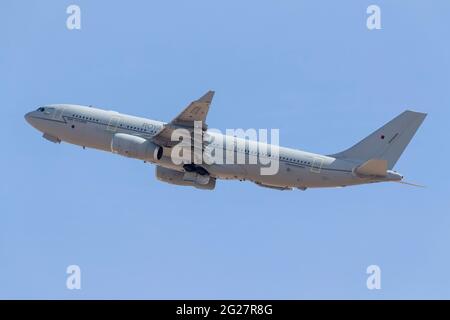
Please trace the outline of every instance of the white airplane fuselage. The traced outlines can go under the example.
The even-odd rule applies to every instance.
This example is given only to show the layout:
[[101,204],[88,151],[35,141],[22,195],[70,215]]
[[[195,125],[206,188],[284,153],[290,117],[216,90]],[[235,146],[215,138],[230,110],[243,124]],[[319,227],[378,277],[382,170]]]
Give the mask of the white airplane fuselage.
[[[260,185],[279,189],[327,187],[336,187],[384,181],[400,181],[403,177],[394,171],[388,170],[386,176],[360,175],[355,173],[355,167],[363,163],[357,159],[343,159],[287,148],[279,147],[279,169],[275,175],[261,175],[261,164],[243,164],[203,165],[213,179],[233,179],[253,181]],[[26,120],[34,127],[43,133],[44,137],[54,142],[62,141],[81,146],[111,152],[113,136],[120,133],[151,140],[164,127],[166,123],[86,106],[63,104],[42,107],[25,115]],[[159,159],[151,162],[168,169],[184,172],[183,166],[173,164],[170,155],[171,148],[163,148],[163,156]],[[232,143],[233,153],[245,152]],[[239,139],[237,138],[223,135],[223,139]],[[212,136],[217,136],[218,133],[206,131]]]

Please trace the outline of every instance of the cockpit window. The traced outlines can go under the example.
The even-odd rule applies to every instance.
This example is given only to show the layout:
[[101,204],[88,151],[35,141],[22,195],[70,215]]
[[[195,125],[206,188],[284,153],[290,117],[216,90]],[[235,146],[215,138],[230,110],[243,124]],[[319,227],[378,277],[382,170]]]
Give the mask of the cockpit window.
[[37,110],[37,111],[44,112],[45,110],[45,108],[43,107],[39,107]]
[[49,107],[45,108],[45,109],[44,113],[47,114],[52,114],[54,112],[55,108]]

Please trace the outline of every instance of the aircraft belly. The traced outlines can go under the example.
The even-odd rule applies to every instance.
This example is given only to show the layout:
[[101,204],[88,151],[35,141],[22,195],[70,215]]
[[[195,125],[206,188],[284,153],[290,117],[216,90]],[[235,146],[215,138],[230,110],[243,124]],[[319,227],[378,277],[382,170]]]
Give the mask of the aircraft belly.
[[349,185],[353,184],[357,184],[356,178],[349,172],[336,172],[323,170],[319,173],[309,171],[304,180],[304,185],[309,188],[324,187],[336,187]]
[[271,175],[267,175],[261,174],[262,166],[258,165],[246,165],[246,174],[244,178],[252,181],[274,186],[283,187],[295,187],[301,184],[302,179],[302,171],[298,168],[288,168],[285,164],[281,162],[278,170],[275,174]]

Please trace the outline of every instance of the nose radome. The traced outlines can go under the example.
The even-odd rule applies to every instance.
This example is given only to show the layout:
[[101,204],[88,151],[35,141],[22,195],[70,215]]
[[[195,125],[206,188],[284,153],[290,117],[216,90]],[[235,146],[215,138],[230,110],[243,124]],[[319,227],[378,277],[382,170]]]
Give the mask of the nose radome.
[[29,112],[25,114],[24,117],[27,122],[31,124],[30,120],[31,118],[31,112]]

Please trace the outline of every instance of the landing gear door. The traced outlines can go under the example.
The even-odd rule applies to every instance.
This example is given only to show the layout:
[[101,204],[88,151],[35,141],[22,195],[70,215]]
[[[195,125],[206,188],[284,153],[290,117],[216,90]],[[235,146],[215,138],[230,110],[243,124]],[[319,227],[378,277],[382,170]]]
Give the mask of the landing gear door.
[[324,159],[319,157],[315,157],[312,164],[311,169],[310,171],[314,173],[320,173],[323,165]]
[[116,131],[120,121],[120,117],[116,116],[112,116],[109,122],[107,127],[107,131],[115,132]]

